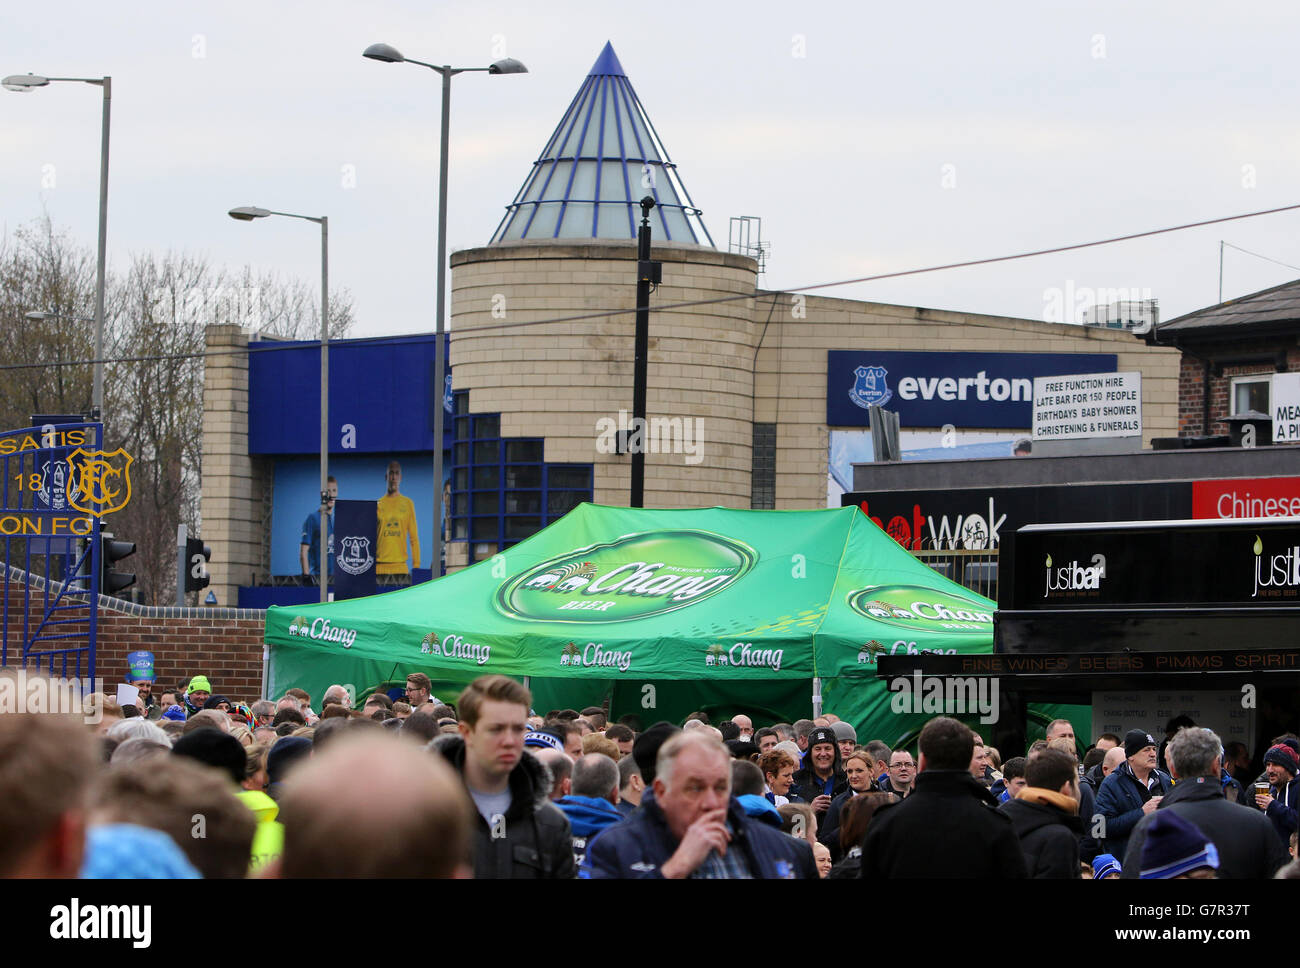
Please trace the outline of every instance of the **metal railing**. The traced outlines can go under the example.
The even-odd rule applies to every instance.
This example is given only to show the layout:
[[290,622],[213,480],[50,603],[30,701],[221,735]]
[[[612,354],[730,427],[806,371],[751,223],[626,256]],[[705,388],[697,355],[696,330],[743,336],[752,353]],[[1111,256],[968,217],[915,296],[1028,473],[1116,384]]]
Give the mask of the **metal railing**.
[[970,590],[993,600],[998,601],[998,574],[999,554],[997,549],[924,549],[911,552],[921,561],[943,576]]

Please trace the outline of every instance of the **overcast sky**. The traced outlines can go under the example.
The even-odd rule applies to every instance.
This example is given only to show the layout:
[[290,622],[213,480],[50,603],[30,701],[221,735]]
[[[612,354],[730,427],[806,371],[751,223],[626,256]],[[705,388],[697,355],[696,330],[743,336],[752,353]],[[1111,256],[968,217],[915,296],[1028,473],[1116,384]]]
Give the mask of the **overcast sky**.
[[[726,247],[730,216],[757,215],[773,250],[763,286],[785,288],[1083,241],[1300,202],[1300,130],[1294,121],[1300,8],[1290,4],[1156,2],[830,3],[656,4],[447,2],[97,2],[8,3],[0,15],[0,73],[114,77],[108,251],[112,267],[124,268],[132,252],[182,250],[224,264],[319,279],[316,226],[283,219],[237,224],[224,212],[247,204],[331,218],[331,284],[352,290],[360,335],[428,331],[434,326],[439,76],[421,67],[365,61],[362,49],[381,40],[420,60],[476,67],[508,54],[532,72],[521,76],[462,75],[453,80],[449,220],[451,250],[485,244],[606,40],[611,41],[717,244]],[[1297,211],[1082,252],[835,289],[825,295],[1042,319],[1055,290],[1118,289],[1158,298],[1164,320],[1217,301],[1220,239],[1300,267]],[[58,83],[24,95],[0,91],[0,228],[6,235],[45,212],[90,248],[95,244],[100,104],[98,88]],[[1229,249],[1223,297],[1231,298],[1300,277],[1300,272]]]

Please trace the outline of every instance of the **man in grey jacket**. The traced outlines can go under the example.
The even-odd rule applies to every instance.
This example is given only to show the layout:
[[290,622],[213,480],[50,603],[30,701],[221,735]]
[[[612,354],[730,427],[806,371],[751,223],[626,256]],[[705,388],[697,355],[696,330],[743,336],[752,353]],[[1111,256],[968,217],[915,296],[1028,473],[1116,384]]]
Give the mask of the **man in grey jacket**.
[[[1187,727],[1180,730],[1169,743],[1166,752],[1173,775],[1178,781],[1159,803],[1158,812],[1170,811],[1191,822],[1206,835],[1216,847],[1220,862],[1218,877],[1268,879],[1289,859],[1269,820],[1258,811],[1226,799],[1221,781],[1222,744],[1218,736],[1208,729]],[[1142,847],[1155,816],[1154,812],[1140,819],[1130,835],[1123,863],[1123,879],[1139,878]]]

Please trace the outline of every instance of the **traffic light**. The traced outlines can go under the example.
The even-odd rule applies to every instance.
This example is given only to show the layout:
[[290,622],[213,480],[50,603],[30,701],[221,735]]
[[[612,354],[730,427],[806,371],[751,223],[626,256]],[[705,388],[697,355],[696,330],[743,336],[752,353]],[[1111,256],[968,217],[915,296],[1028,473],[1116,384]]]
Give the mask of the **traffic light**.
[[207,569],[207,563],[211,558],[211,549],[198,538],[186,538],[186,557],[187,567],[185,579],[185,592],[201,590],[209,585],[210,579]]
[[136,579],[136,574],[113,571],[115,563],[135,553],[136,545],[132,542],[116,540],[111,533],[100,533],[100,570],[99,593],[106,595],[113,595],[134,584]]

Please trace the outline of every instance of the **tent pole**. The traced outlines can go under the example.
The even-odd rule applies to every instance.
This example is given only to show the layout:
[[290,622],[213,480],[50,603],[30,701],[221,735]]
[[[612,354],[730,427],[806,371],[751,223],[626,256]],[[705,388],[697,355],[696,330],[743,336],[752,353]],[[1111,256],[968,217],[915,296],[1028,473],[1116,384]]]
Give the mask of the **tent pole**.
[[261,698],[265,700],[269,698],[267,693],[269,677],[269,654],[270,648],[269,644],[264,644],[263,651],[262,677],[261,688]]
[[813,692],[812,697],[813,719],[821,717],[822,713],[821,679],[818,677],[813,677]]

